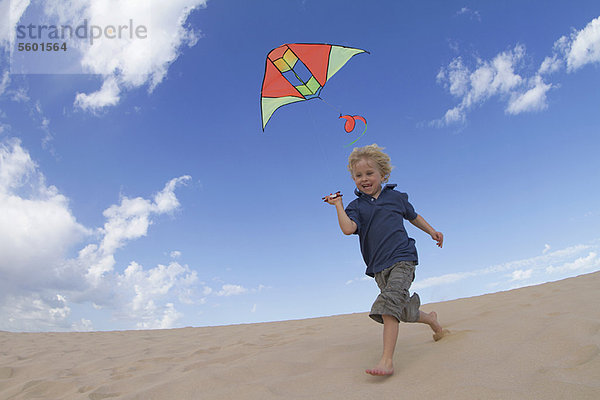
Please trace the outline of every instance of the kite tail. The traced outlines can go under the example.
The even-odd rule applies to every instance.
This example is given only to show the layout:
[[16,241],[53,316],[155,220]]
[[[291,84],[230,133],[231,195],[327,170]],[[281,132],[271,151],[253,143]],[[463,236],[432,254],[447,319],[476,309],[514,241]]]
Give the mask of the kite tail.
[[352,142],[344,146],[345,147],[347,147],[355,143],[365,134],[367,130],[367,125],[365,121],[365,128],[364,130],[358,138],[357,138]]
[[367,122],[365,118],[361,116],[356,115],[354,116],[344,116],[340,110],[326,101],[320,97],[317,97],[330,107],[337,111],[339,114],[339,118],[348,117],[352,118],[352,122],[351,127],[350,129],[346,129],[346,132],[349,133],[354,129],[354,122],[356,118],[357,118],[365,123],[365,128],[363,132],[356,139],[350,143],[344,146],[345,147],[351,146],[355,143],[366,133],[367,129]]

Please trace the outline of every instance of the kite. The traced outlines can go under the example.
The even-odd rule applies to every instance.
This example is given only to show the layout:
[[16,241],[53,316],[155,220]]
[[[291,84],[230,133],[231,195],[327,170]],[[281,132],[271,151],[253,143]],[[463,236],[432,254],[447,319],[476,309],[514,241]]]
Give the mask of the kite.
[[[355,55],[369,52],[360,49],[328,44],[304,44],[297,43],[282,45],[270,51],[267,57],[261,95],[261,103],[262,125],[263,130],[273,114],[278,108],[288,104],[316,98],[321,99],[320,93],[326,82],[348,62]],[[346,132],[350,133],[354,129],[355,119],[359,119],[366,124],[366,120],[359,116],[343,116],[339,117],[350,118],[346,123]]]

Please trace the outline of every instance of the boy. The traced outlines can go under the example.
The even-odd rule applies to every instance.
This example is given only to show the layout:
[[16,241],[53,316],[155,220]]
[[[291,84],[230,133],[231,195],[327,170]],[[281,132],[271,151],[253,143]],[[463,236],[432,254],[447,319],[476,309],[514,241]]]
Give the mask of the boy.
[[386,185],[382,190],[382,184],[387,182],[391,171],[390,158],[381,148],[374,144],[353,150],[349,158],[348,168],[356,185],[355,193],[358,197],[344,210],[341,196],[327,196],[326,201],[336,207],[339,225],[345,235],[358,234],[363,258],[367,266],[366,274],[375,278],[381,292],[373,304],[370,314],[372,319],[384,325],[383,336],[383,353],[380,362],[372,369],[365,370],[369,374],[379,376],[388,376],[393,374],[393,355],[397,339],[399,321],[408,322],[418,322],[428,324],[434,332],[434,341],[440,340],[448,332],[439,325],[436,312],[426,313],[419,310],[420,300],[417,292],[409,297],[409,289],[414,277],[414,273],[418,260],[415,241],[408,237],[403,225],[403,219],[407,219],[414,225],[430,235],[441,249],[443,242],[443,234],[435,230],[416,212],[408,201],[408,195],[394,190],[396,185]]

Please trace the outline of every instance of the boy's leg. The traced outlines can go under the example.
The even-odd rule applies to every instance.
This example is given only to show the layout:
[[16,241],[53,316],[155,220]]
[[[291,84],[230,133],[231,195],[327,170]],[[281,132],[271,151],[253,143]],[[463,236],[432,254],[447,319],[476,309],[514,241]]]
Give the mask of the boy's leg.
[[375,368],[366,370],[366,373],[378,376],[383,376],[392,375],[394,371],[393,366],[393,356],[395,349],[399,328],[399,323],[397,319],[390,315],[382,315],[384,325],[383,336],[383,353],[380,361]]

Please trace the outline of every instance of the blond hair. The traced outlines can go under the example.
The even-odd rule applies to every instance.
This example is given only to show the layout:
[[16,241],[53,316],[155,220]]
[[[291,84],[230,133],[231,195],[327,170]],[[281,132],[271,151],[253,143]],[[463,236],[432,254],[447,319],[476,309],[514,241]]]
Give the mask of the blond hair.
[[380,173],[383,178],[383,182],[387,182],[389,178],[392,169],[391,160],[387,154],[382,151],[386,148],[380,147],[377,144],[373,144],[362,147],[354,148],[349,157],[348,169],[353,177],[353,168],[359,161],[365,159],[368,161],[373,161],[379,170]]

